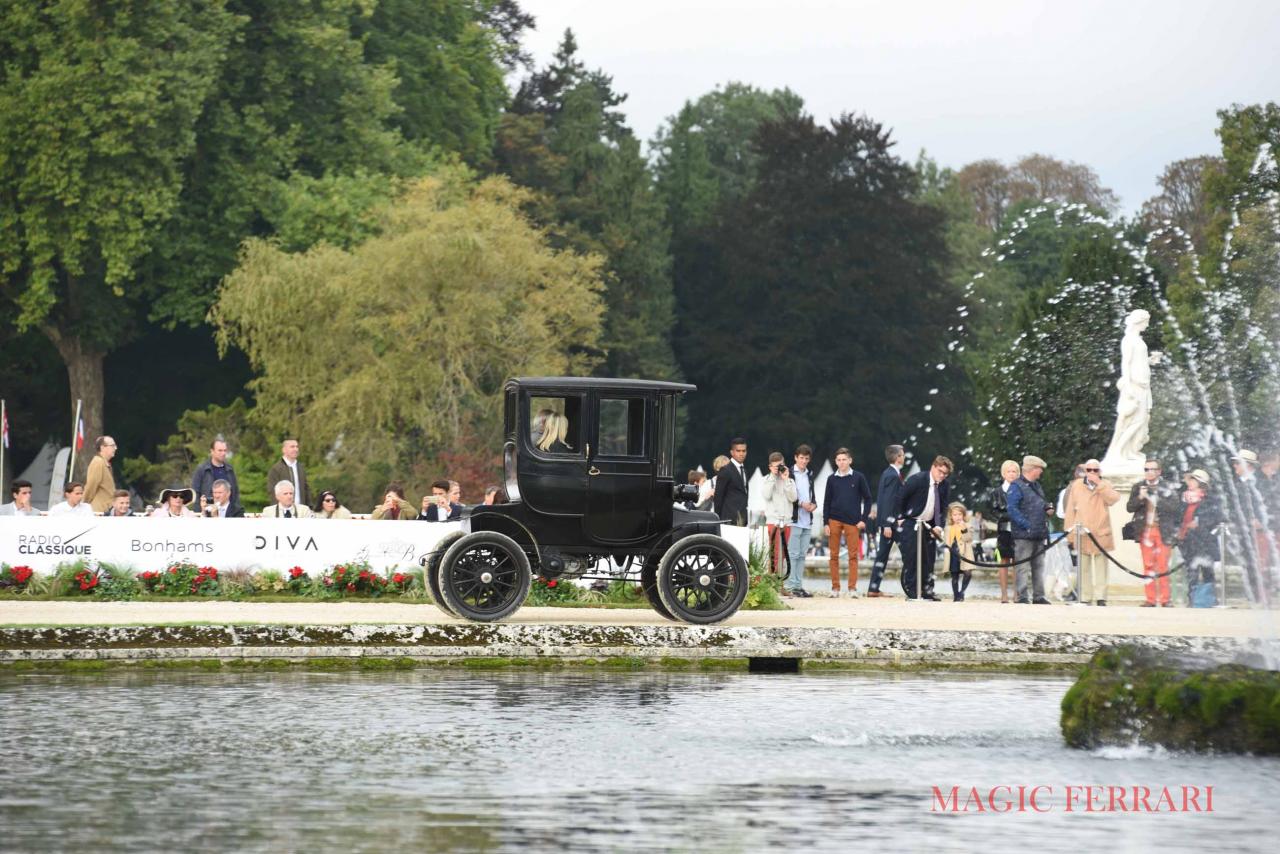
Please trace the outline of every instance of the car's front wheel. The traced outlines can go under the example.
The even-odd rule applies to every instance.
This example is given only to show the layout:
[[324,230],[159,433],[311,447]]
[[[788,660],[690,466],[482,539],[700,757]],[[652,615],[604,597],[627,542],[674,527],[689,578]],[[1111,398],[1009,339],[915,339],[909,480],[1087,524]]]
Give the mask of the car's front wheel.
[[530,591],[532,576],[529,558],[517,542],[499,532],[485,531],[467,534],[452,544],[444,554],[439,567],[439,586],[443,602],[452,613],[469,620],[486,622],[500,620],[515,612],[524,602]]

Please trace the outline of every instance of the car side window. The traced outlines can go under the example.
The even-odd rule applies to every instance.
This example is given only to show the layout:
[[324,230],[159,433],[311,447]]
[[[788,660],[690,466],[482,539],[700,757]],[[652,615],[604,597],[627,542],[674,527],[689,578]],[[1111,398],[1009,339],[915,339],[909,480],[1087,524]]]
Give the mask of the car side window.
[[556,456],[583,456],[582,427],[582,397],[574,395],[558,396],[532,396],[528,397],[529,409],[529,443],[539,453]]
[[646,400],[642,398],[601,398],[599,402],[600,421],[599,426],[599,455],[614,457],[642,457],[645,453],[644,445]]

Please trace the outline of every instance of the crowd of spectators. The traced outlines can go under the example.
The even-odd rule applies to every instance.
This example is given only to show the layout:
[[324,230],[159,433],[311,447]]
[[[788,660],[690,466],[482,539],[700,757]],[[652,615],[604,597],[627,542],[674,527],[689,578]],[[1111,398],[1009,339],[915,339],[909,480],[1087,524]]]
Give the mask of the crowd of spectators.
[[[1159,460],[1151,459],[1126,497],[1107,479],[1097,458],[1081,463],[1054,503],[1046,497],[1041,480],[1047,465],[1036,455],[1002,462],[999,481],[973,511],[949,499],[953,463],[943,455],[909,477],[904,473],[905,449],[890,444],[875,494],[847,448],[839,448],[819,506],[810,446],[798,445],[789,465],[781,452],[771,452],[763,482],[763,518],[750,520],[746,439],[734,438],[726,455],[715,458],[711,479],[700,471],[689,471],[689,481],[699,489],[691,508],[714,511],[723,522],[740,526],[756,520],[765,526],[771,550],[771,570],[784,576],[784,596],[807,597],[802,574],[810,544],[828,560],[832,596],[859,597],[859,559],[864,551],[874,558],[865,594],[869,599],[892,596],[880,587],[894,547],[902,558],[902,588],[907,597],[941,601],[934,591],[934,566],[941,547],[946,553],[954,601],[963,601],[975,561],[997,566],[1001,602],[1048,604],[1044,567],[1052,517],[1061,519],[1080,579],[1079,598],[1085,603],[1105,607],[1117,534],[1140,545],[1147,607],[1170,606],[1169,564],[1175,550],[1181,553],[1192,597],[1211,602],[1215,565],[1223,559],[1218,533],[1224,522],[1235,521],[1252,587],[1260,594],[1276,586],[1277,542],[1280,538],[1280,452],[1240,450],[1232,460],[1237,520],[1228,520],[1221,490],[1203,467],[1190,470],[1178,480],[1166,478]],[[273,500],[256,514],[245,513],[227,441],[218,436],[192,474],[190,485],[170,485],[140,514],[133,511],[131,493],[117,488],[111,464],[118,446],[111,436],[98,437],[84,480],[65,483],[62,500],[49,508],[47,516],[147,516],[159,518],[317,518],[444,522],[460,520],[465,510],[459,482],[441,477],[415,505],[399,481],[388,484],[380,501],[366,513],[353,513],[333,490],[321,490],[314,500],[297,438],[285,438],[267,477]],[[535,433],[538,447],[564,445],[570,440],[561,415],[539,412]],[[31,504],[32,483],[16,479],[11,485],[11,502],[0,506],[0,516],[42,516]],[[1131,519],[1119,533],[1112,529],[1112,507],[1122,501]],[[505,502],[502,488],[492,485],[484,491],[483,504]],[[847,580],[841,585],[842,544],[847,555]]]
[[[195,467],[189,485],[173,484],[161,491],[154,504],[146,504],[144,510],[134,511],[134,496],[127,490],[117,488],[111,463],[118,445],[109,435],[96,439],[96,452],[88,464],[85,482],[71,481],[63,486],[63,499],[43,513],[31,505],[32,483],[23,479],[12,481],[10,502],[0,506],[0,516],[143,516],[155,518],[240,518],[248,516],[284,519],[360,519],[444,522],[460,520],[466,507],[462,501],[461,486],[457,480],[441,479],[434,482],[418,507],[406,498],[404,485],[396,481],[388,485],[380,502],[366,513],[353,513],[332,490],[321,490],[311,504],[311,486],[300,456],[300,443],[295,437],[283,440],[280,455],[268,471],[267,482],[274,501],[255,513],[247,513],[241,503],[237,473],[229,460],[229,444],[220,436],[209,445],[209,456]],[[482,504],[504,503],[505,497],[501,488],[492,484],[484,492]]]
[[[715,458],[712,477],[690,470],[688,480],[700,489],[694,508],[713,510],[724,523],[763,525],[770,547],[770,570],[783,576],[784,596],[805,597],[804,563],[814,531],[813,554],[827,553],[832,597],[891,597],[880,587],[894,547],[902,558],[902,590],[910,598],[941,601],[934,591],[934,566],[940,553],[951,576],[952,601],[963,602],[975,564],[996,569],[1002,603],[1049,604],[1044,557],[1052,542],[1065,536],[1072,564],[1078,567],[1079,590],[1064,591],[1063,599],[1096,606],[1107,606],[1111,570],[1120,538],[1138,543],[1146,607],[1171,606],[1170,557],[1175,550],[1181,554],[1190,604],[1211,605],[1216,601],[1214,568],[1224,559],[1220,540],[1229,525],[1253,595],[1265,597],[1279,582],[1277,544],[1280,539],[1280,452],[1241,450],[1231,459],[1238,518],[1228,518],[1222,494],[1205,468],[1194,468],[1177,479],[1166,478],[1159,460],[1147,460],[1140,480],[1124,495],[1107,479],[1097,458],[1080,463],[1054,503],[1046,495],[1041,480],[1048,466],[1035,454],[1001,463],[999,483],[988,491],[982,506],[971,508],[949,499],[952,462],[938,455],[926,470],[906,476],[904,447],[892,444],[885,449],[886,465],[873,496],[868,478],[854,468],[850,450],[838,448],[821,505],[816,503],[809,445],[797,446],[790,466],[779,452],[771,452],[761,484],[764,514],[752,520],[747,511],[751,481],[746,466],[747,442],[739,437],[730,442],[728,455]],[[859,592],[859,558],[865,553],[873,562],[865,595]],[[1123,530],[1113,530],[1112,507],[1125,499]],[[847,577],[842,590],[842,545],[847,558]],[[1061,520],[1062,532],[1051,531],[1052,518]]]

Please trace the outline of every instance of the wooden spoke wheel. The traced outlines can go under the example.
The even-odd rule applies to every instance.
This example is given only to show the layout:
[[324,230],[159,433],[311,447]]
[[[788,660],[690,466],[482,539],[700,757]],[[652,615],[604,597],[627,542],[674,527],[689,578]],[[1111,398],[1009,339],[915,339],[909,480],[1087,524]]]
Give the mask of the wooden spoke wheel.
[[443,598],[439,580],[439,568],[445,553],[450,546],[466,535],[462,530],[448,534],[444,537],[433,547],[433,551],[428,554],[423,561],[424,575],[434,602],[440,609],[454,616],[459,616],[451,610]]
[[662,558],[657,571],[657,590],[662,603],[675,619],[694,624],[711,624],[727,619],[737,611],[745,599],[750,580],[745,562],[739,552],[724,538],[711,534],[697,534],[677,540]]
[[658,591],[657,579],[658,567],[646,560],[641,569],[641,585],[646,598],[653,609],[660,615],[669,620],[676,619],[663,603]]
[[529,559],[518,543],[504,534],[486,531],[467,534],[452,544],[440,560],[438,583],[443,600],[452,613],[470,620],[487,622],[500,620],[515,612],[524,602],[530,591],[532,576]]

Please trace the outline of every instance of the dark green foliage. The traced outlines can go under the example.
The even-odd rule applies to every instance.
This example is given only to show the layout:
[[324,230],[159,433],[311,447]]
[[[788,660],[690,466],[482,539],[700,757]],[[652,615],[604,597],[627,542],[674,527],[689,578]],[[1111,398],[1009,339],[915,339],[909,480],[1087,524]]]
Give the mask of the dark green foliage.
[[256,512],[270,503],[266,483],[266,474],[276,457],[278,446],[254,418],[243,399],[238,398],[225,407],[212,405],[203,410],[188,410],[178,419],[177,431],[158,447],[154,462],[142,456],[127,458],[118,467],[127,481],[133,484],[146,502],[157,503],[160,489],[175,483],[189,485],[196,465],[208,458],[210,445],[215,436],[223,436],[231,452],[228,460],[236,472],[241,504],[250,512]]
[[468,0],[379,0],[370,13],[352,15],[354,33],[364,41],[366,63],[392,70],[397,81],[391,95],[399,109],[391,120],[407,141],[425,143],[459,155],[473,165],[489,161],[499,114],[509,98],[503,75],[521,58],[518,42],[524,30],[532,25],[532,18],[521,12],[514,2],[472,2]]
[[682,257],[681,241],[693,231],[708,224],[720,209],[742,200],[755,185],[761,155],[752,145],[757,130],[763,122],[797,118],[802,114],[803,100],[789,89],[767,92],[742,83],[732,82],[686,104],[660,128],[652,144],[657,185],[673,230],[673,250],[679,266],[692,260]]
[[[754,144],[759,160],[757,182],[743,200],[726,204],[690,244],[679,294],[677,351],[687,376],[701,388],[689,403],[690,422],[700,426],[685,441],[686,460],[708,462],[733,436],[745,433],[756,457],[773,448],[789,451],[801,440],[814,445],[820,458],[842,445],[853,448],[856,464],[877,469],[884,444],[910,438],[938,375],[935,365],[945,352],[945,329],[957,300],[943,278],[946,259],[942,214],[917,200],[917,175],[892,153],[888,132],[868,118],[844,116],[825,127],[806,116],[761,124]],[[922,456],[952,450],[958,437],[957,388],[937,397],[932,414],[940,427],[909,442]]]
[[638,142],[617,109],[626,97],[613,91],[611,78],[599,71],[588,71],[576,56],[576,42],[568,31],[550,66],[535,73],[521,85],[499,132],[495,158],[498,168],[519,183],[543,194],[534,215],[557,228],[564,245],[581,252],[596,252],[607,258],[604,328],[600,343],[606,354],[597,375],[674,380],[679,373],[670,347],[673,312],[668,229]]
[[1280,673],[1231,664],[1216,667],[1156,656],[1129,646],[1099,651],[1062,701],[1061,731],[1068,746],[1089,749],[1109,745],[1127,746],[1135,741],[1180,750],[1209,750],[1260,755],[1280,755]]

